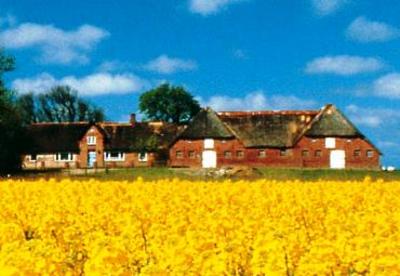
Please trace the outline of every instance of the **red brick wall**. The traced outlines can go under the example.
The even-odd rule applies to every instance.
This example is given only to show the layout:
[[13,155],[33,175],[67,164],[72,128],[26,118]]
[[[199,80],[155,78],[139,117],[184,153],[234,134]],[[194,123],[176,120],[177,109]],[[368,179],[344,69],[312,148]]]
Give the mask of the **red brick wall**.
[[[349,139],[345,138],[336,138],[336,149],[344,150],[346,154],[346,168],[359,168],[378,169],[380,166],[380,155],[369,142],[360,138]],[[304,157],[302,158],[304,167],[323,167],[328,168],[329,166],[330,149],[325,148],[325,138],[314,139],[306,137],[303,137],[295,147],[299,149],[301,157],[301,151],[305,149],[310,149],[310,155],[308,158]],[[319,159],[314,156],[315,150],[319,149],[322,153],[322,155]],[[367,150],[373,150],[373,157],[367,157]],[[359,149],[359,156],[355,156],[354,152]]]
[[[287,150],[285,155],[282,155],[280,149],[265,148],[266,149],[254,148],[245,148],[241,142],[235,139],[231,140],[214,140],[214,146],[217,153],[217,166],[241,165],[274,167],[311,168],[329,168],[330,164],[330,149],[325,148],[325,138],[314,139],[303,137],[294,148]],[[352,139],[336,138],[336,149],[345,150],[346,154],[346,168],[363,168],[378,169],[380,165],[380,157],[378,152],[366,141],[358,138]],[[203,150],[204,140],[179,140],[170,148],[170,156],[169,165],[175,167],[202,167],[201,155]],[[373,157],[367,157],[367,150],[373,150]],[[360,156],[354,156],[354,150],[360,150]],[[264,150],[266,155],[262,157],[259,155],[260,150]],[[237,155],[237,151],[242,151],[244,155],[243,158]],[[229,159],[225,154],[226,151],[232,152]],[[321,156],[316,156],[315,151],[320,150]],[[308,150],[308,155],[304,156],[302,152]],[[177,151],[181,151],[181,155],[178,159]],[[190,156],[189,152],[194,152],[194,155]]]
[[[79,146],[80,150],[78,161],[79,163],[79,167],[83,168],[87,168],[88,166],[88,152],[91,151],[96,151],[96,160],[95,167],[104,167],[104,139],[103,135],[96,126],[92,126],[79,142]],[[88,145],[87,142],[87,137],[90,136],[95,136],[96,138],[96,145]]]
[[[110,168],[118,168],[141,167],[145,167],[152,166],[155,161],[155,154],[151,153],[148,153],[147,161],[139,161],[138,153],[134,153],[130,152],[129,153],[125,152],[125,159],[122,161],[105,161],[104,158],[105,149],[104,148],[104,139],[103,134],[99,131],[97,127],[92,127],[84,136],[79,143],[80,151],[78,159],[78,163],[80,168],[88,168],[88,151],[96,151],[96,161],[94,167],[101,168],[105,167]],[[87,145],[87,136],[96,136],[96,145]]]

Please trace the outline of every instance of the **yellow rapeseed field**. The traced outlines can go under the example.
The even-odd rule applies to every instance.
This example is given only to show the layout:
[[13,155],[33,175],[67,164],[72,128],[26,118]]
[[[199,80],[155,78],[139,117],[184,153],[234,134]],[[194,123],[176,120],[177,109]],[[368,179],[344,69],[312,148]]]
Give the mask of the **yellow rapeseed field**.
[[145,181],[139,178],[136,182],[51,180],[23,181],[0,181],[0,275],[134,275],[138,274],[147,275],[400,275],[400,182],[389,182],[365,180],[357,182],[334,182],[326,181],[314,182],[257,180],[253,181],[216,181],[212,182],[172,180]]

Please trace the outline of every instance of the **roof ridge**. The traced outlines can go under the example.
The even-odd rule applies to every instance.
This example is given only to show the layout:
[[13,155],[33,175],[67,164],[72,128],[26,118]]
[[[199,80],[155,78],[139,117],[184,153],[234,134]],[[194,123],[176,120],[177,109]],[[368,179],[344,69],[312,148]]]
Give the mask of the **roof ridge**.
[[293,145],[296,145],[297,143],[317,121],[319,121],[322,116],[330,107],[335,106],[332,104],[326,104],[320,109],[316,115],[308,124],[304,126],[303,131],[300,132],[293,142]]
[[217,115],[223,117],[234,117],[247,116],[252,115],[250,116],[255,116],[260,115],[258,116],[267,115],[316,115],[320,112],[317,110],[265,110],[261,111],[225,111],[217,112]]
[[30,125],[34,126],[35,125],[79,125],[90,124],[90,122],[84,121],[81,121],[77,122],[41,122],[31,123]]

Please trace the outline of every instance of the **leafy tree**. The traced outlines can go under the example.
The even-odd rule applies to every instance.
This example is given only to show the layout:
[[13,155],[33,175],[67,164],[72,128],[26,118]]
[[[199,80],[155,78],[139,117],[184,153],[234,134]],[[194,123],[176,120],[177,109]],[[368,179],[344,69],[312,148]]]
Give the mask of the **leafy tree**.
[[26,94],[19,97],[17,103],[26,123],[45,122],[65,122],[88,121],[104,121],[105,117],[103,111],[99,108],[78,97],[77,92],[68,86],[55,86],[47,92],[36,96],[32,93]]
[[20,157],[24,144],[24,134],[21,120],[17,108],[16,108],[12,91],[8,90],[5,86],[3,78],[4,73],[14,70],[15,66],[15,62],[13,57],[6,55],[0,48],[0,134],[0,174],[18,169],[21,163]]
[[166,83],[144,93],[140,96],[139,103],[139,108],[142,113],[144,113],[147,119],[154,120],[177,123],[183,123],[188,121],[200,111],[200,106],[190,93],[180,86],[171,86],[170,84]]

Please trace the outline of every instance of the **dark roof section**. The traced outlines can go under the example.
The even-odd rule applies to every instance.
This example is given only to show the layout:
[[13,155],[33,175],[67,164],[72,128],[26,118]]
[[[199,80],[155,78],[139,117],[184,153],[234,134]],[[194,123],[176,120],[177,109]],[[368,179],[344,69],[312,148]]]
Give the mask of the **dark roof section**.
[[326,105],[312,122],[305,134],[306,136],[315,137],[364,137],[364,136],[335,106],[331,105]]
[[144,149],[151,150],[167,148],[169,144],[176,137],[177,127],[171,124],[154,122],[144,123],[138,123],[133,126],[129,124],[110,124],[104,123],[99,125],[104,129],[106,135],[105,150],[119,150],[137,152],[144,150]]
[[166,149],[176,136],[179,127],[172,124],[156,122],[136,123],[133,127],[131,124],[111,123],[103,123],[93,124],[86,122],[80,122],[76,123],[43,123],[33,124],[27,127],[27,134],[30,139],[28,142],[28,153],[46,153],[69,152],[79,153],[79,143],[82,138],[93,125],[97,127],[101,133],[105,136],[105,150],[120,150],[134,152],[138,152],[144,150],[151,151],[161,149]]
[[235,137],[232,133],[211,108],[207,108],[201,110],[192,120],[186,129],[180,134],[179,138],[186,139],[202,139],[206,138],[223,139],[227,139]]
[[91,126],[91,124],[86,122],[81,122],[77,123],[41,123],[33,124],[27,127],[27,134],[30,139],[29,144],[30,151],[28,152],[39,153],[73,152],[78,153],[79,151],[79,142]]
[[[377,146],[364,135],[343,113],[332,104],[328,104],[322,108],[320,112],[305,130],[303,134],[310,137],[340,137],[357,138],[361,138],[368,142],[378,153],[382,155],[382,153]],[[302,137],[300,136],[298,140]]]
[[239,139],[244,143],[245,147],[268,147],[281,148],[292,147],[296,141],[296,139],[310,121],[317,115],[317,111],[261,111],[259,112],[222,112],[218,114],[221,119],[232,131],[236,136]]

